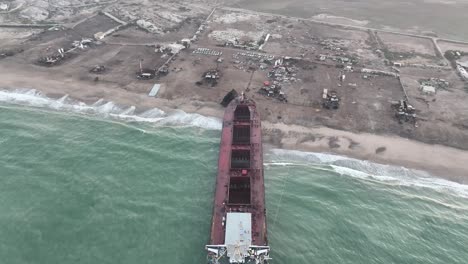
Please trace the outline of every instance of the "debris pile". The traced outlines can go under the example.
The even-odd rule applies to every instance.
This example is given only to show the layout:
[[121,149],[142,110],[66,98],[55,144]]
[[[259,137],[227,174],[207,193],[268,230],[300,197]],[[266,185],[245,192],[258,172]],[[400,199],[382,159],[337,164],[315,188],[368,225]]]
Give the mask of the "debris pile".
[[449,50],[445,52],[444,56],[450,61],[455,61],[460,59],[464,56],[468,55],[468,53],[463,51],[453,50]]
[[142,65],[143,60],[141,59],[140,58],[139,65],[139,70],[136,74],[137,79],[142,80],[147,80],[155,78],[156,74],[156,70],[148,68],[143,68],[143,63]]
[[323,91],[322,98],[322,104],[324,108],[329,109],[338,109],[340,100],[336,91],[332,91],[328,92],[328,89],[324,89]]
[[262,32],[245,32],[240,30],[234,29],[221,30],[223,31],[218,30],[214,31],[209,34],[209,37],[219,42],[223,45],[241,49],[252,50],[258,50],[260,46],[264,43],[266,35]]
[[206,48],[198,48],[193,51],[193,54],[199,54],[215,56],[219,56],[223,54],[222,52],[221,52]]
[[198,39],[199,35],[203,33],[204,32],[206,28],[206,24],[204,23],[202,23],[199,27],[195,34],[194,35],[190,40],[192,42],[196,42]]
[[137,77],[137,79],[142,80],[146,80],[153,79],[155,76],[155,71],[151,69],[143,69],[143,70],[136,73]]
[[[158,69],[158,76],[160,77],[168,74],[169,72],[169,66],[168,68],[167,64],[166,64],[162,66]],[[181,70],[182,69],[178,69],[178,70],[175,71],[177,72]]]
[[220,75],[219,76],[219,71],[217,70],[210,70],[206,72],[205,71],[204,76],[205,80],[211,81],[215,81],[215,80],[219,79]]
[[94,66],[91,70],[90,68],[90,73],[101,74],[99,73],[104,73],[106,70],[105,66],[101,65],[98,65]]
[[298,68],[292,64],[296,62],[297,58],[286,57],[274,60],[274,57],[268,57],[269,61],[273,65],[268,72],[268,79],[270,80],[264,82],[264,86],[259,91],[259,93],[269,97],[275,98],[283,103],[288,101],[285,93],[283,90],[283,86],[293,82],[297,82],[301,80],[297,78]]
[[155,52],[170,54],[177,54],[182,50],[186,48],[186,45],[177,43],[169,43],[171,44],[160,45],[156,48]]
[[[249,68],[258,68],[262,70],[267,70],[274,62],[275,57],[270,55],[263,54],[250,52],[239,52],[235,54],[233,54],[233,59],[235,59],[231,62],[238,65],[234,66],[234,67],[240,70],[249,70]],[[248,66],[246,67],[242,66],[244,65]]]
[[405,100],[402,100],[398,101],[392,102],[392,107],[395,111],[395,116],[400,124],[403,124],[403,122],[411,122],[415,124],[416,124],[416,109],[412,106]]
[[259,50],[260,48],[260,44],[259,46],[258,42],[252,41],[242,41],[242,42],[237,39],[235,39],[225,43],[224,45],[228,47],[231,47],[239,49],[252,50]]
[[73,47],[83,49],[88,48],[92,45],[93,41],[92,39],[84,38],[80,41],[79,40],[73,41],[72,45]]
[[258,15],[246,13],[233,12],[229,13],[228,13],[217,16],[213,19],[214,22],[224,24],[232,24],[240,22],[251,21],[258,21],[261,19]]
[[216,86],[220,77],[221,77],[220,72],[216,69],[212,69],[207,71],[202,75],[202,80],[196,82],[196,85],[200,86],[206,83],[207,84],[208,84],[212,87]]
[[286,103],[288,102],[285,94],[282,90],[282,86],[277,82],[275,81],[272,83],[265,81],[263,86],[258,92],[258,93],[268,97],[274,98],[280,101],[280,102],[284,102]]
[[52,54],[52,55],[39,58],[38,63],[41,65],[48,66],[52,66],[57,65],[63,61],[64,59],[68,57],[67,54],[69,54],[70,50],[69,51],[65,51],[63,48],[59,48],[61,49],[58,49],[58,53]]
[[298,68],[288,62],[286,62],[286,59],[279,59],[274,62],[274,67],[269,71],[268,76],[270,80],[275,81],[279,83],[286,83],[297,82],[298,80],[296,77],[298,69]]
[[233,55],[234,58],[239,58],[240,56],[247,57],[260,60],[266,60],[271,61],[275,59],[275,57],[271,55],[259,53],[247,52],[239,52]]
[[146,21],[142,19],[136,21],[136,25],[140,28],[150,33],[154,33],[158,34],[162,33],[162,30],[154,24],[148,21]]
[[426,85],[421,85],[420,88],[422,94],[430,95],[434,95],[436,92],[436,88],[432,86]]
[[347,45],[341,41],[337,39],[325,39],[318,42],[318,44],[323,47],[323,49],[327,50],[336,51],[346,51],[349,49],[345,46]]
[[449,82],[443,79],[435,78],[431,78],[427,79],[423,79],[419,80],[421,93],[424,94],[429,95],[433,95],[435,94],[437,90],[445,90],[449,88]]
[[399,76],[399,74],[392,72],[388,72],[379,70],[365,69],[365,68],[360,71],[363,73],[368,74],[372,74],[382,76],[388,76],[398,78]]
[[91,47],[94,42],[92,39],[84,38],[81,40],[77,40],[72,42],[72,48],[67,49],[61,48],[57,49],[57,53],[39,58],[38,62],[40,65],[51,66],[57,65],[64,61],[66,58],[70,58],[73,51],[77,50],[78,49],[84,50],[87,48]]
[[321,54],[317,55],[317,59],[320,61],[324,61],[328,59],[339,63],[348,64],[352,64],[354,65],[358,63],[358,61],[357,59],[348,57],[345,53],[342,53],[338,55],[333,55]]

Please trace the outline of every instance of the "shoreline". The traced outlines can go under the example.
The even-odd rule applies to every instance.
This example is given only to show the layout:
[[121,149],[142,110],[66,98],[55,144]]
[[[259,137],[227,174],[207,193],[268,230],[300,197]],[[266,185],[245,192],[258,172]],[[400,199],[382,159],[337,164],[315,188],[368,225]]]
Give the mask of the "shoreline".
[[[356,133],[319,126],[308,127],[281,123],[273,123],[262,120],[264,143],[284,149],[333,154],[364,160],[387,165],[393,165],[425,171],[437,177],[443,178],[460,183],[468,184],[468,151],[462,150],[440,145],[432,145],[391,135],[380,135],[365,133]],[[179,110],[189,113],[195,113],[206,116],[222,118],[224,109],[218,103],[197,101],[187,98],[170,100],[150,97],[143,93],[142,87],[146,87],[146,82],[139,87],[131,85],[131,90],[127,89],[116,83],[106,82],[95,82],[84,80],[77,80],[71,77],[60,79],[44,71],[39,71],[29,75],[25,79],[21,70],[17,72],[0,64],[0,87],[5,90],[28,89],[36,89],[51,98],[57,99],[67,95],[71,98],[90,105],[101,99],[112,102],[121,106],[135,106],[138,111],[158,108],[164,111]]]

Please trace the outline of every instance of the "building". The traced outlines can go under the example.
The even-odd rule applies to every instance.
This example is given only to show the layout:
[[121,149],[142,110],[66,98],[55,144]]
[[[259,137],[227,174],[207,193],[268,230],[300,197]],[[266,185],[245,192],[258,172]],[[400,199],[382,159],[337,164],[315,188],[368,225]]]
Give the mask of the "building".
[[422,85],[421,87],[421,91],[423,94],[430,95],[434,95],[436,92],[436,88],[432,86],[426,85]]
[[8,11],[10,7],[10,4],[8,3],[0,3],[0,11]]

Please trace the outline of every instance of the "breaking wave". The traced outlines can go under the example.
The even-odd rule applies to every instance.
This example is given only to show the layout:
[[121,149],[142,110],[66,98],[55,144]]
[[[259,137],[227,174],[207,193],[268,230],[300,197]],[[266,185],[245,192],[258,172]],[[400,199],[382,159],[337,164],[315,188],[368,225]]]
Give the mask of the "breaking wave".
[[135,106],[125,107],[119,106],[112,102],[101,99],[92,104],[89,104],[71,99],[66,95],[58,99],[54,99],[46,96],[42,93],[34,89],[25,90],[20,90],[8,91],[4,90],[0,92],[0,103],[4,103],[34,107],[50,109],[58,111],[63,111],[81,114],[95,115],[102,117],[109,117],[118,120],[130,122],[141,122],[152,123],[156,125],[169,126],[190,126],[213,130],[220,130],[222,127],[222,121],[216,118],[207,117],[197,114],[186,113],[180,110],[176,110],[168,112],[155,108],[142,112],[138,113]]
[[395,166],[375,163],[368,161],[355,159],[337,155],[289,150],[277,149],[271,149],[265,153],[267,162],[265,164],[269,166],[326,166],[342,176],[347,176],[364,180],[399,186],[403,186],[425,188],[429,188],[441,192],[455,194],[468,199],[468,185],[461,184],[433,176],[426,172],[418,170]]
[[[427,172],[395,166],[379,164],[368,161],[360,160],[337,155],[289,150],[277,149],[272,149],[265,152],[265,166],[317,166],[324,165],[341,175],[367,180],[396,185],[429,188],[441,191],[447,191],[468,198],[468,186],[432,176]],[[180,110],[175,110],[168,112],[155,108],[141,112],[138,112],[135,106],[125,107],[118,106],[112,102],[101,99],[92,104],[87,104],[72,99],[67,95],[57,99],[49,98],[39,91],[33,90],[16,90],[12,91],[0,90],[0,103],[28,106],[82,114],[106,117],[125,122],[143,122],[163,126],[185,126],[198,127],[211,130],[221,130],[223,124],[219,119],[196,114],[187,113]]]

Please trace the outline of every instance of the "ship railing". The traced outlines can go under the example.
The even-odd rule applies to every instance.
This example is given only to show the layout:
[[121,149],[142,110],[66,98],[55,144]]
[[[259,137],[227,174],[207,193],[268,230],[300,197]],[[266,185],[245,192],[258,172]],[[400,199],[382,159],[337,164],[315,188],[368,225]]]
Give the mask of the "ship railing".
[[[270,247],[268,246],[258,246],[253,245],[249,246],[248,255],[245,257],[243,262],[229,262],[232,263],[250,263],[250,261],[254,261],[254,263],[259,264],[267,264],[269,259],[270,260],[272,259],[269,257]],[[227,256],[227,245],[206,245],[205,247],[209,254],[209,263],[218,264],[220,259]]]

